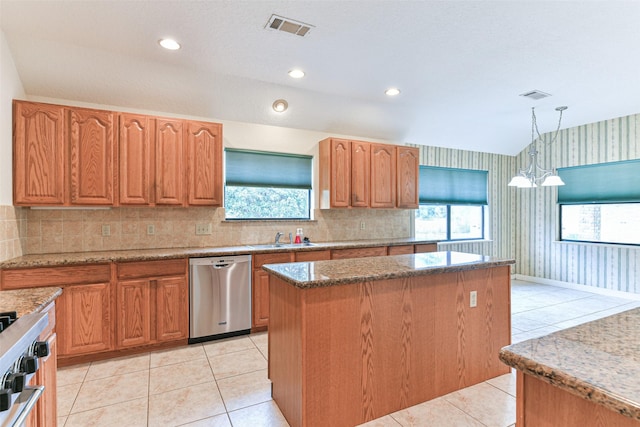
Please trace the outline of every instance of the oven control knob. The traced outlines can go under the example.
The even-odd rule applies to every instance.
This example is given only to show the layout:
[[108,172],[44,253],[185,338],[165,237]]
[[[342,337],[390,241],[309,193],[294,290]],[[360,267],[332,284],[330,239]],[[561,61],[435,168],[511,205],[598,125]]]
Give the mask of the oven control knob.
[[23,392],[22,391],[25,385],[26,375],[25,373],[20,372],[18,373],[12,373],[7,376],[5,380],[4,386],[6,389],[10,389],[15,393]]
[[36,341],[34,345],[34,355],[38,357],[45,357],[49,355],[49,343],[46,341]]
[[32,374],[36,372],[38,368],[38,361],[36,356],[24,356],[21,361],[20,364],[20,371],[25,373],[28,374]]
[[1,389],[0,392],[0,411],[4,411],[8,410],[11,406],[11,400],[12,390],[10,389]]

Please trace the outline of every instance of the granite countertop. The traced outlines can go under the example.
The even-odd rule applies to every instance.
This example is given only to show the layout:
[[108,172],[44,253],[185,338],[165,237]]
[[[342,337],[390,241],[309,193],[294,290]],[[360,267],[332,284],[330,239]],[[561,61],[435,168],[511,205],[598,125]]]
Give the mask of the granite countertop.
[[56,287],[43,287],[39,288],[35,288],[15,290],[10,290],[0,291],[0,311],[17,311],[18,317],[28,314],[41,311],[51,302],[61,295],[63,289]]
[[381,280],[444,273],[503,266],[514,264],[515,260],[464,253],[447,251],[414,254],[347,259],[321,261],[273,264],[264,265],[263,269],[289,283],[299,288],[309,288],[349,284],[374,280]]
[[265,253],[287,251],[312,251],[316,250],[384,246],[395,246],[413,244],[432,244],[438,242],[408,238],[406,239],[388,239],[347,241],[316,243],[309,245],[284,245],[280,247],[265,247],[261,245],[251,246],[250,244],[234,246],[198,248],[174,248],[107,251],[58,253],[25,255],[0,262],[0,269],[41,267],[101,263],[135,261],[146,261],[192,257],[227,256],[232,255]]
[[582,398],[610,409],[621,414],[640,421],[640,331],[640,307],[628,311],[550,334],[546,336],[529,340],[503,348],[500,353],[500,359],[506,364]]

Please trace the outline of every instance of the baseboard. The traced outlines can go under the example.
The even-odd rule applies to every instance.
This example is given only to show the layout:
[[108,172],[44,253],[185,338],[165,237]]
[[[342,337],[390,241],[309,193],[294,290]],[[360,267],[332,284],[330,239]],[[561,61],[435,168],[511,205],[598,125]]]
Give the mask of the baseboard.
[[628,299],[640,301],[640,294],[607,289],[561,281],[518,274],[512,275],[512,279],[520,280],[535,283],[560,287],[603,295]]

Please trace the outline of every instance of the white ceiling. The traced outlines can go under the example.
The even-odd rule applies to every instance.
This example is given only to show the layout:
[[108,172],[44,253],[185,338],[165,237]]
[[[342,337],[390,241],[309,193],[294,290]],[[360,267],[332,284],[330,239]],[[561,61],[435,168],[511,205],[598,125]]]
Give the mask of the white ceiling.
[[[218,119],[267,124],[394,141],[515,155],[530,143],[530,107],[535,106],[541,133],[555,129],[557,122],[556,106],[570,106],[563,116],[563,128],[640,112],[639,54],[640,28],[640,1],[441,1],[359,0],[351,1],[173,0],[49,1],[0,0],[1,24],[27,94]],[[263,28],[272,13],[316,26],[305,38]],[[166,51],[156,41],[170,35],[184,46],[180,51]],[[517,95],[535,88],[554,96],[535,102]],[[273,112],[270,104],[279,97],[289,101],[289,110],[281,115]],[[286,72],[298,66],[308,74],[301,80],[291,79]],[[403,92],[393,99],[384,95],[385,88],[397,85]]]

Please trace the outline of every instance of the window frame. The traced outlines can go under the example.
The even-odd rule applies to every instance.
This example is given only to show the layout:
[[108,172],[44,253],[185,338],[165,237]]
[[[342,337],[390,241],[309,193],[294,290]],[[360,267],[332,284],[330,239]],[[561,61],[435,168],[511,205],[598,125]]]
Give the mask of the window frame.
[[[444,242],[452,242],[475,241],[481,241],[485,240],[486,222],[486,211],[487,205],[475,205],[453,204],[422,203],[418,206],[446,206],[446,240],[438,240]],[[480,208],[481,216],[481,236],[477,238],[468,238],[452,239],[451,236],[451,206],[476,206]],[[415,215],[414,217],[414,237],[417,233],[417,230],[415,226]]]
[[[571,239],[563,238],[562,229],[563,231],[563,217],[562,208],[565,206],[587,206],[594,205],[594,203],[586,203],[578,204],[570,203],[560,204],[559,202],[558,207],[559,222],[558,231],[558,241],[570,243],[591,244],[625,246],[640,247],[640,242],[636,243],[622,242],[609,241],[599,240],[589,240]],[[640,202],[629,202],[623,204],[631,204],[638,205],[640,211]],[[600,205],[622,204],[624,203],[597,203]]]

